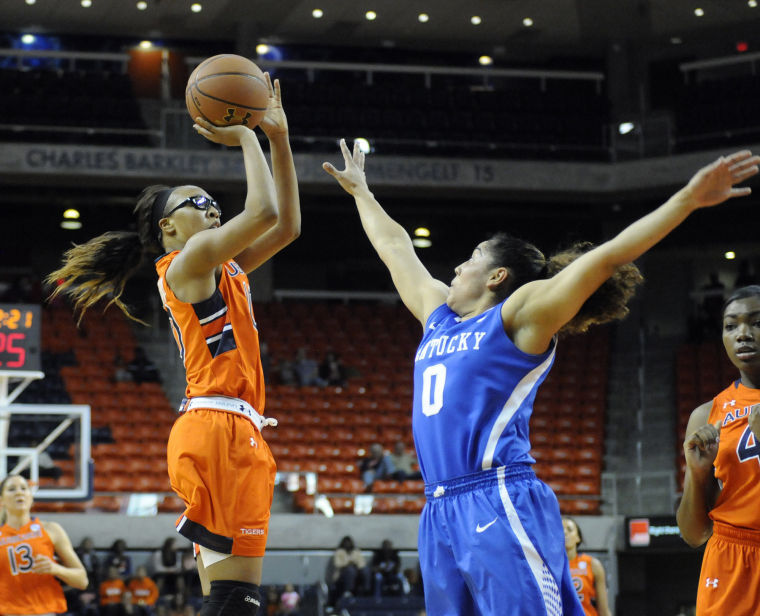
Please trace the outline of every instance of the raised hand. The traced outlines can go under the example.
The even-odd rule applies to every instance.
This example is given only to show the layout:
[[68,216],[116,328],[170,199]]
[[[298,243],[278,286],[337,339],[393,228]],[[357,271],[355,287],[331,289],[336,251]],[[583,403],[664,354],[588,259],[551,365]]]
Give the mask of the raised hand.
[[748,196],[752,190],[748,187],[735,188],[735,185],[758,173],[760,161],[760,156],[753,156],[749,150],[743,150],[721,158],[701,169],[694,175],[684,189],[695,209],[713,206],[735,197]]
[[697,475],[704,476],[712,471],[713,465],[718,452],[720,428],[721,422],[719,421],[714,424],[706,424],[690,435],[688,435],[684,443],[684,452],[687,465],[692,472]]
[[241,140],[252,133],[251,129],[242,125],[236,125],[220,127],[214,125],[201,117],[197,117],[193,126],[197,133],[201,135],[210,141],[223,145],[232,147],[240,145]]
[[336,179],[342,188],[348,193],[353,195],[362,190],[368,190],[364,169],[365,155],[359,148],[358,142],[354,141],[353,153],[350,152],[344,139],[340,139],[340,145],[345,164],[345,169],[341,171],[335,168],[331,163],[325,162],[322,166],[325,171]]
[[288,126],[287,119],[282,104],[282,100],[281,89],[279,79],[277,79],[272,83],[270,75],[266,71],[265,76],[269,92],[269,100],[267,110],[265,115],[259,126],[269,139],[282,135],[287,135],[288,131]]

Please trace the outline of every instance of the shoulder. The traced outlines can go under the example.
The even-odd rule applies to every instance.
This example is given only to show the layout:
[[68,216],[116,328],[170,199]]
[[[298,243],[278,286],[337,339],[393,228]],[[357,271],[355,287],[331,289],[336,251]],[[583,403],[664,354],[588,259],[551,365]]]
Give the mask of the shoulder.
[[595,577],[602,576],[605,574],[603,564],[596,558],[590,556],[591,569]]
[[40,520],[40,523],[45,531],[53,542],[54,544],[59,542],[62,538],[68,538],[65,531],[62,526],[58,523],[53,521],[46,521]]
[[687,430],[705,425],[708,421],[713,405],[713,401],[711,400],[700,405],[693,410],[690,415],[687,427]]

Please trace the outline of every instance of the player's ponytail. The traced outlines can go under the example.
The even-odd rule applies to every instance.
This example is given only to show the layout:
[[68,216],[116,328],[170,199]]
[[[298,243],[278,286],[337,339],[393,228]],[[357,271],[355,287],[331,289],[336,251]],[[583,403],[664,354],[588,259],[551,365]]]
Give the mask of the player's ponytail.
[[[622,319],[629,313],[628,303],[635,293],[637,287],[645,280],[635,264],[629,263],[618,268],[613,275],[602,284],[586,301],[575,316],[560,329],[560,334],[575,334],[587,331],[589,327]],[[579,257],[595,247],[590,242],[579,242],[551,256],[547,262],[546,277],[553,276]]]
[[90,240],[84,244],[74,246],[63,254],[63,266],[46,276],[46,283],[54,286],[50,299],[63,294],[72,300],[81,320],[85,311],[102,299],[108,300],[107,307],[114,303],[130,319],[142,322],[132,315],[121,299],[126,283],[139,268],[145,256],[156,256],[163,251],[159,236],[152,224],[152,206],[158,195],[169,187],[157,185],[146,188],[139,197],[134,212],[137,217],[138,232],[123,231],[107,232]]

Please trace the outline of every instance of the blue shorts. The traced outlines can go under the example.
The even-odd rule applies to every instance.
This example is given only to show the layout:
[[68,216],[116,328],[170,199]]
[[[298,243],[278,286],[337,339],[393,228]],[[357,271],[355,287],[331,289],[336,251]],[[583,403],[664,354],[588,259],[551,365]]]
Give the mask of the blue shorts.
[[427,503],[421,515],[418,545],[424,585],[427,616],[538,616],[583,616],[583,611],[572,582],[565,550],[563,529],[557,499],[549,487],[539,480],[527,464],[501,467],[426,486]]

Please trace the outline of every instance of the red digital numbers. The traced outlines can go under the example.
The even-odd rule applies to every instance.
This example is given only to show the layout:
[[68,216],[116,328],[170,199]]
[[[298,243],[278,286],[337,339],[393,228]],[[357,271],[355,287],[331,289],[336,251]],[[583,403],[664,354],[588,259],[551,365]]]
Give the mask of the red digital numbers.
[[[7,334],[0,332],[0,354],[15,355],[17,358],[5,362],[5,367],[12,368],[24,367],[26,356],[26,349],[21,346],[17,346],[17,343],[22,343],[26,336],[24,333],[9,333]],[[3,363],[0,361],[0,367],[3,367]]]

